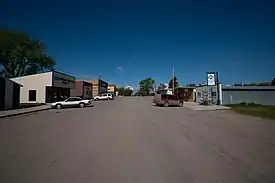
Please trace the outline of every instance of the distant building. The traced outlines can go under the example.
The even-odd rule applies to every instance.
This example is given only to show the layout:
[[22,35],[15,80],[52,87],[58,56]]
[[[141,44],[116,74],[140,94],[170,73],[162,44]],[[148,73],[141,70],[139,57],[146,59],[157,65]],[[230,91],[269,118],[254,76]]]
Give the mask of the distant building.
[[191,86],[186,86],[182,87],[178,87],[174,89],[174,94],[180,97],[185,101],[194,102],[196,99],[196,87],[194,86],[195,87]]
[[93,88],[93,84],[89,82],[80,80],[76,80],[78,81],[75,81],[75,88],[71,89],[71,96],[75,96],[84,98],[85,99],[89,99],[93,98],[93,94],[92,90]]
[[20,97],[20,103],[50,103],[62,100],[64,100],[69,97],[70,97],[70,90],[75,87],[75,77],[59,72],[55,71],[51,71],[51,72],[29,75],[15,78],[12,78],[11,80],[20,84],[24,86],[21,88]]
[[6,78],[0,76],[0,110],[4,110],[15,109],[20,107],[20,91],[21,85],[13,81]]
[[92,83],[93,87],[92,92],[93,97],[97,96],[103,93],[107,93],[108,87],[108,83],[100,79],[95,79],[97,80],[91,80],[88,82]]
[[108,84],[108,93],[112,93],[112,94],[116,95],[116,85],[112,84]]
[[[248,103],[252,103],[264,105],[275,105],[275,86],[227,86],[229,85],[221,86],[220,84],[220,92],[219,90],[220,98],[220,103],[223,105],[233,104]],[[209,86],[205,85],[207,86],[201,86],[196,88],[196,98],[198,103],[202,103],[202,102],[207,100],[209,104],[210,103],[213,104],[217,104],[218,96],[217,90],[217,86]]]

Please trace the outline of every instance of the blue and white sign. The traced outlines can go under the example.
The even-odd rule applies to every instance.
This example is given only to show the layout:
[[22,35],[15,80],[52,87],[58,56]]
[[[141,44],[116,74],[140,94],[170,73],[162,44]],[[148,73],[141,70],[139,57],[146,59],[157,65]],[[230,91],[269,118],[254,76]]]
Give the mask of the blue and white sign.
[[210,86],[214,86],[215,84],[215,74],[213,73],[208,73],[207,76],[207,85]]

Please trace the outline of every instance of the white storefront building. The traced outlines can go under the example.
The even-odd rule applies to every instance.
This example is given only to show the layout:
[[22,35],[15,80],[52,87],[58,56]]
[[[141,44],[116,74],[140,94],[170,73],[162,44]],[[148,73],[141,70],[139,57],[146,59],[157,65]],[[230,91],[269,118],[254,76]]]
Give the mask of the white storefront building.
[[70,90],[75,87],[75,77],[60,72],[54,71],[50,72],[43,73],[20,77],[10,79],[24,86],[21,88],[20,97],[20,103],[49,103],[57,101],[62,100],[70,96]]

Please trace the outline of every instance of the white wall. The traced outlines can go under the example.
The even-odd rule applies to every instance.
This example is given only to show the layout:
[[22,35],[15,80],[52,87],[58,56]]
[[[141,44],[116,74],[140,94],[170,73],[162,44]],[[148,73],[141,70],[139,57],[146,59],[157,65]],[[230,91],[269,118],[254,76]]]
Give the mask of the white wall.
[[13,105],[13,82],[8,80],[9,79],[6,79],[5,86],[5,101],[4,105],[5,104],[4,108],[7,109],[12,109]]
[[[26,76],[14,78],[10,79],[22,85],[20,93],[20,103],[45,103],[46,93],[46,86],[52,86],[52,72],[46,72],[48,73],[37,74]],[[36,101],[29,101],[29,90],[36,90]]]

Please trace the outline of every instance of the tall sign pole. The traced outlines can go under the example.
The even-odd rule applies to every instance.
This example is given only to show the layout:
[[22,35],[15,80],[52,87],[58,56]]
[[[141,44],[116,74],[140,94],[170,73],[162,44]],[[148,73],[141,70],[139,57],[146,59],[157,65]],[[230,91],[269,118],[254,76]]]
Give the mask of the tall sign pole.
[[217,96],[218,94],[217,99],[217,105],[220,105],[220,88],[219,84],[220,86],[219,81],[219,77],[218,72],[216,72],[216,76],[217,88]]
[[216,86],[216,104],[219,105],[220,105],[221,102],[220,99],[221,101],[220,96],[220,88],[219,83],[220,85],[219,78],[219,73],[217,72],[207,72],[207,85],[210,86],[214,86],[212,87]]
[[174,69],[173,67],[172,74],[172,94],[174,94],[174,87],[175,89],[174,82]]

